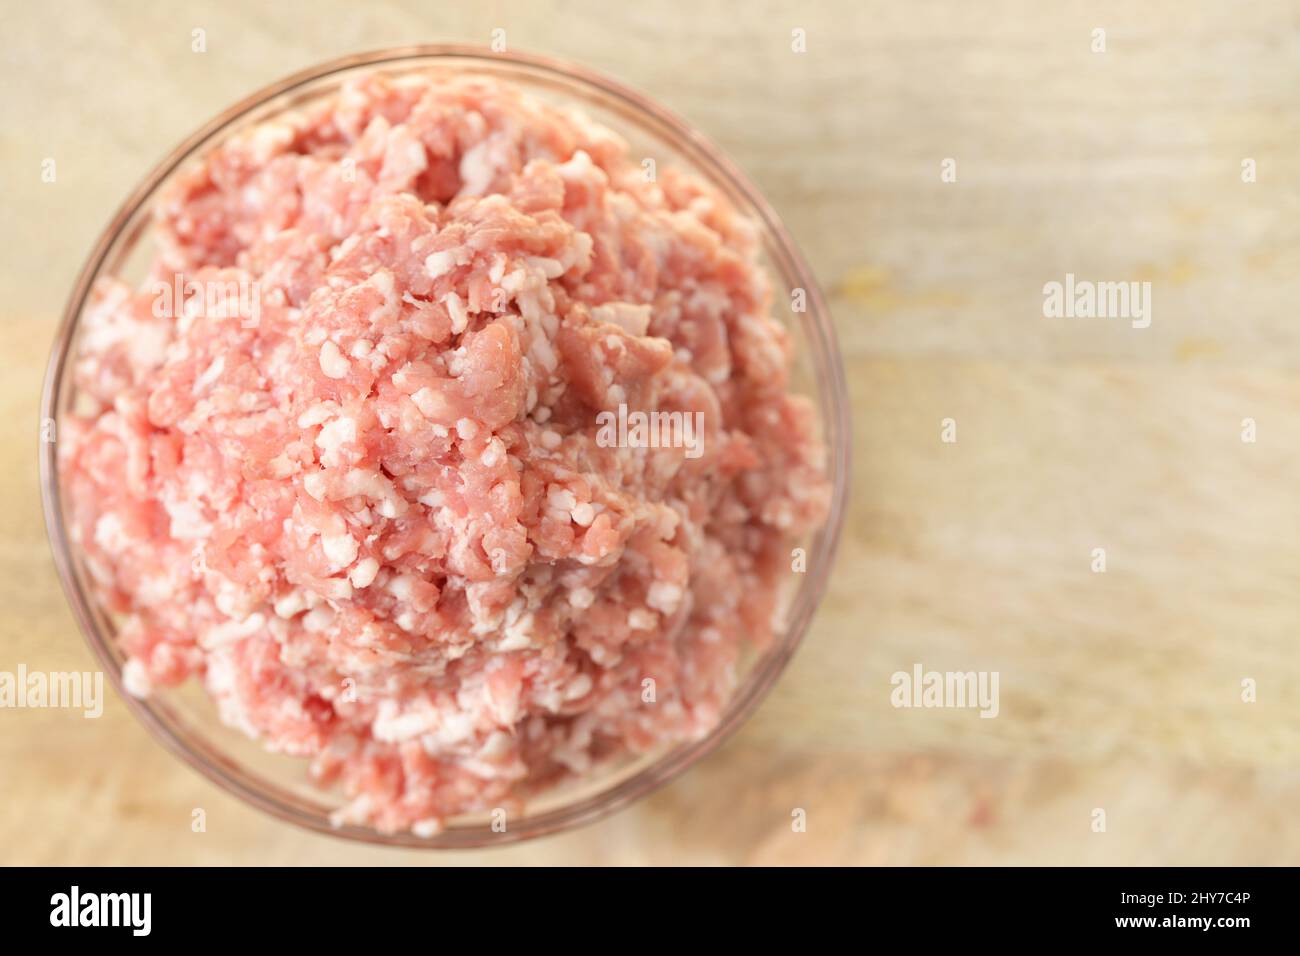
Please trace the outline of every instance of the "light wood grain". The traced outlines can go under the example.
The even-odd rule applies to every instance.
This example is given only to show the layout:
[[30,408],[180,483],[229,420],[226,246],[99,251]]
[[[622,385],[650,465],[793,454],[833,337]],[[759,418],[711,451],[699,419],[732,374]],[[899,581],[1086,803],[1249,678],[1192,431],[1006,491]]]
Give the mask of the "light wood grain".
[[[0,711],[0,862],[51,863],[1300,863],[1300,653],[1300,494],[1300,330],[1300,11],[1292,4],[866,2],[713,4],[675,0],[650,4],[180,3],[166,5],[39,3],[7,11],[0,81],[4,99],[0,357],[0,563],[0,669],[90,667],[46,554],[35,470],[38,390],[54,322],[78,265],[119,199],[166,149],[223,106],[276,77],[345,51],[431,40],[485,41],[500,26],[513,47],[569,57],[614,74],[682,113],[748,169],[787,221],[831,296],[852,387],[856,468],[843,554],[807,643],[757,717],[717,754],[644,803],[584,830],[516,848],[464,855],[379,851],[295,831],[227,798],[160,750],[114,698],[97,722],[54,711]],[[1151,281],[1155,318],[1145,331],[1118,321],[1044,319],[1041,286],[1069,272],[1091,279]],[[1001,672],[1001,715],[892,709],[889,676],[918,662],[933,668]],[[207,810],[208,832],[190,833],[192,808]],[[193,28],[207,30],[208,53],[189,51]],[[940,442],[941,419],[957,420],[958,442]],[[44,157],[57,159],[57,183],[39,181]],[[1258,681],[1258,702],[1240,701],[1241,679]],[[1108,832],[1090,832],[1090,813],[1107,809]],[[1090,553],[1106,548],[1108,572],[1091,573]],[[790,52],[794,27],[807,30],[808,52]],[[1092,28],[1106,29],[1107,52],[1090,52]],[[807,810],[808,832],[791,833],[793,808]],[[1240,441],[1242,418],[1259,423],[1256,443]],[[957,182],[941,182],[940,162],[957,159]],[[1256,160],[1258,182],[1241,182],[1242,159]]]

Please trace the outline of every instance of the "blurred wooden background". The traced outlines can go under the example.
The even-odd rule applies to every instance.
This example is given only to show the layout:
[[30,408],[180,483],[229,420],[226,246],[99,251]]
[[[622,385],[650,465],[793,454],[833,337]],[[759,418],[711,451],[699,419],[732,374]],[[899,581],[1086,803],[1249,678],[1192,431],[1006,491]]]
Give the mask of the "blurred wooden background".
[[[852,387],[856,432],[853,504],[830,594],[793,666],[753,721],[720,752],[644,803],[582,831],[514,848],[461,855],[377,851],[297,831],[239,805],[165,754],[113,697],[97,722],[59,711],[0,711],[0,863],[58,863],[1300,863],[1300,489],[1300,7],[1295,3],[1053,2],[611,3],[259,3],[89,4],[50,0],[7,10],[0,80],[4,105],[0,355],[0,670],[91,667],[47,556],[36,481],[37,397],[56,317],[82,259],[122,196],[169,147],[229,102],[280,76],[343,52],[438,39],[485,42],[502,27],[512,48],[565,56],[610,73],[680,111],[745,167],[781,212],[831,297]],[[1001,671],[1001,716],[891,708],[889,676],[918,662],[931,669]],[[1041,286],[1068,273],[1095,280],[1152,282],[1153,324],[1043,318]],[[1108,811],[1107,833],[1090,832],[1092,808]],[[807,833],[791,832],[791,808],[807,810]],[[957,421],[957,443],[940,442],[941,419]],[[1257,680],[1258,702],[1240,701],[1242,678]],[[207,810],[207,833],[189,831],[194,807]],[[1107,573],[1089,570],[1096,547],[1107,549]],[[40,181],[44,158],[57,159],[57,182]],[[207,53],[190,52],[193,29],[206,30]],[[1241,442],[1242,419],[1257,421],[1258,441]],[[807,53],[791,52],[793,29],[806,30]],[[957,160],[957,182],[940,181],[945,158]],[[1242,160],[1255,160],[1257,182],[1242,182]]]

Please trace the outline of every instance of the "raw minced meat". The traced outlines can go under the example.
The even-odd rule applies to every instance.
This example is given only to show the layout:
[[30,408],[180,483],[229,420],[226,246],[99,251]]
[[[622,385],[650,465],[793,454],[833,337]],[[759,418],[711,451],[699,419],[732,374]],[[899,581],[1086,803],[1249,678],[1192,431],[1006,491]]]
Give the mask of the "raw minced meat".
[[[101,280],[86,313],[75,372],[80,404],[59,438],[73,534],[105,603],[118,615],[128,689],[141,696],[199,675],[224,719],[279,752],[311,757],[314,775],[347,796],[338,820],[429,833],[461,812],[520,806],[524,797],[608,759],[707,734],[729,700],[742,647],[768,642],[792,539],[823,520],[828,494],[811,402],[788,392],[789,341],[773,310],[754,225],[704,182],[668,167],[655,179],[611,130],[496,81],[439,75],[397,81],[368,76],[308,110],[271,119],[224,143],[170,184],[155,206],[156,258],[141,288]],[[698,450],[598,440],[600,414],[674,412],[704,425]]]

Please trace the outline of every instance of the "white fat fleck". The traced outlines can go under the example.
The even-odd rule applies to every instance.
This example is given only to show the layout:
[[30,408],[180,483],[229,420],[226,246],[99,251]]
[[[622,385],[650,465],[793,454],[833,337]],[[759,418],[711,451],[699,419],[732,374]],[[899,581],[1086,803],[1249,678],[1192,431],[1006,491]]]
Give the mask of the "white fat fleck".
[[530,275],[524,268],[516,268],[502,278],[500,285],[503,290],[516,294],[524,290],[530,284]]
[[584,610],[590,608],[594,602],[595,594],[590,588],[580,587],[570,591],[568,598],[569,602],[573,607]]
[[197,395],[220,377],[225,365],[225,356],[222,355],[213,360],[204,372],[197,377],[192,388],[192,394]]
[[309,611],[304,617],[301,623],[305,630],[311,633],[318,633],[325,630],[333,620],[334,614],[328,604],[321,604]]
[[366,823],[371,816],[374,801],[370,794],[363,794],[330,814],[330,821],[333,826],[339,827],[350,824],[358,825]]
[[548,450],[556,450],[562,445],[562,436],[557,432],[548,428],[542,432],[540,438],[541,445]]
[[94,536],[95,543],[108,554],[118,554],[129,544],[130,540],[126,534],[123,523],[119,515],[114,512],[108,512],[99,518],[95,525]]
[[322,471],[306,474],[303,479],[304,490],[316,500],[363,497],[376,503],[375,510],[384,518],[395,518],[405,513],[408,506],[391,481],[376,469],[352,469],[345,473],[342,481],[336,486],[332,495],[328,493],[326,476]]
[[409,740],[429,732],[437,726],[438,714],[433,709],[412,710],[401,714],[393,701],[383,701],[380,705],[372,725],[373,734],[377,740],[394,743]]
[[369,318],[372,325],[379,325],[396,318],[400,312],[399,299],[397,295],[394,277],[391,271],[387,269],[380,269],[371,276],[366,282],[383,296],[383,302],[373,310]]
[[493,140],[489,138],[477,143],[463,154],[458,169],[459,176],[462,183],[460,195],[478,196],[486,193],[493,181],[495,170],[490,158]]
[[551,485],[547,493],[547,503],[550,508],[564,512],[571,512],[577,503],[574,493],[566,488],[556,485]]
[[468,440],[473,438],[478,432],[478,424],[470,418],[461,418],[456,423],[456,429],[459,437],[463,440]]
[[322,462],[329,465],[337,462],[339,450],[346,443],[355,442],[357,438],[357,421],[349,416],[341,416],[326,423],[321,429],[315,441],[316,445],[322,449]]
[[352,585],[360,590],[369,586],[373,582],[379,571],[379,563],[374,557],[369,557],[359,560],[349,575]]
[[341,352],[337,344],[330,340],[326,340],[321,347],[319,358],[319,364],[322,371],[328,378],[339,379],[346,377],[350,369],[350,364],[345,356]]
[[[135,596],[137,600],[146,604],[161,604],[170,600],[178,589],[179,585],[173,574],[162,573],[157,575],[150,575],[142,578]],[[196,562],[202,562],[203,558],[201,549],[197,548],[193,557]],[[201,568],[201,563],[195,566]]]
[[583,150],[576,150],[570,159],[556,167],[556,171],[565,182],[574,183],[581,183],[589,180],[594,170],[594,166],[588,153]]
[[281,453],[269,462],[272,476],[278,479],[286,478],[294,474],[297,469],[297,463],[285,453]]
[[448,404],[444,395],[428,386],[421,388],[411,395],[411,400],[423,416],[428,419],[437,419],[444,418],[447,410]]
[[592,523],[596,515],[594,507],[588,502],[581,502],[571,509],[571,515],[574,522],[582,527],[589,527]]
[[[201,509],[195,502],[188,500],[179,501],[165,500],[164,506],[170,516],[170,535],[177,540],[193,540],[205,538],[211,533],[212,525],[204,519]],[[98,530],[95,538],[98,540]]]
[[325,422],[334,415],[338,408],[337,404],[333,402],[319,402],[314,404],[299,415],[297,422],[299,428],[306,429]]
[[565,250],[562,262],[567,270],[577,265],[580,272],[586,272],[591,264],[595,242],[593,237],[589,232],[578,231],[574,237],[574,241]]
[[643,608],[636,608],[629,613],[628,618],[628,627],[634,630],[653,630],[657,621],[656,616],[651,612]]
[[504,461],[506,456],[506,452],[504,444],[499,438],[493,437],[486,445],[484,452],[480,455],[480,463],[485,467],[491,468],[495,467]]
[[411,575],[399,575],[394,577],[389,581],[388,588],[390,592],[398,601],[409,602],[413,594],[413,588],[416,578]]
[[247,613],[247,609],[242,605],[245,597],[242,591],[234,587],[230,582],[223,579],[215,596],[214,602],[218,610],[228,617],[243,620]]
[[457,258],[456,253],[450,250],[445,250],[430,254],[425,260],[424,265],[430,277],[436,279],[448,273],[455,267]]
[[145,668],[141,662],[133,658],[127,661],[123,667],[122,672],[123,684],[128,693],[138,698],[146,698],[152,690],[152,682]]
[[358,552],[358,542],[349,534],[345,532],[337,535],[323,535],[321,540],[324,552],[331,565],[332,570],[336,571],[348,566],[355,560]]
[[554,372],[559,366],[559,356],[555,351],[549,339],[541,335],[535,335],[532,340],[529,350],[530,357],[534,359],[537,364],[548,373]]
[[545,278],[550,279],[556,278],[564,273],[565,268],[561,262],[553,258],[534,256],[529,256],[526,260],[529,266],[539,270]]
[[676,610],[682,599],[683,592],[680,586],[668,582],[656,581],[649,586],[646,602],[648,606],[666,615],[670,615]]
[[252,129],[246,141],[253,160],[258,164],[265,164],[274,156],[279,153],[292,142],[295,135],[295,128],[289,122],[267,122]]
[[326,496],[326,479],[324,474],[320,472],[312,472],[304,476],[303,483],[304,490],[313,498],[318,501],[324,501]]
[[449,374],[453,377],[460,377],[466,370],[466,365],[468,357],[467,350],[464,346],[452,350],[444,354],[444,364]]
[[501,731],[494,731],[488,737],[478,755],[481,759],[490,760],[497,760],[509,754],[514,746],[514,738],[512,734]]
[[507,610],[505,617],[506,622],[503,632],[503,637],[498,646],[499,651],[515,651],[527,649],[532,646],[534,614],[525,611],[525,602],[523,598],[517,598]]
[[199,636],[198,642],[201,647],[208,650],[237,642],[261,629],[265,624],[265,616],[260,613],[256,613],[243,620],[235,620],[227,621],[210,628]]
[[453,334],[459,334],[465,331],[468,325],[468,312],[458,293],[450,292],[442,300],[444,305],[447,309],[451,322],[451,330]]
[[332,262],[337,261],[355,249],[360,243],[362,238],[360,234],[353,234],[334,246],[330,250],[330,257]]
[[528,649],[531,645],[531,638],[529,633],[515,629],[512,633],[508,628],[508,632],[498,645],[498,650],[502,652],[510,652]]
[[151,318],[137,322],[131,310],[121,307],[131,293],[127,286],[115,282],[106,293],[89,306],[89,310],[82,324],[84,328],[80,347],[85,355],[102,355],[115,346],[122,346],[136,370],[156,367],[164,362],[173,331],[173,324]]
[[613,302],[596,306],[591,309],[591,318],[597,322],[613,324],[638,337],[647,335],[651,315],[651,306],[647,304],[636,304],[621,302]]
[[565,689],[563,696],[566,701],[571,701],[579,699],[585,696],[591,691],[593,684],[591,677],[588,674],[580,673],[571,681]]
[[296,589],[276,600],[273,606],[274,611],[279,618],[290,619],[307,608],[307,600],[302,590]]
[[428,818],[416,821],[411,826],[411,832],[417,837],[421,839],[429,839],[437,835],[443,831],[444,825],[441,819],[437,818]]

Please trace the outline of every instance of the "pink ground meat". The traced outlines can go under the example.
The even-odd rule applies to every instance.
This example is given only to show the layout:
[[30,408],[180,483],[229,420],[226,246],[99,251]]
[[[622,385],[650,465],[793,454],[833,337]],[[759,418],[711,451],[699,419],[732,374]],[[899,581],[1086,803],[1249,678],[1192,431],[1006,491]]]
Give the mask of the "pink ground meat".
[[[758,261],[757,229],[706,184],[666,167],[653,182],[615,133],[497,82],[440,77],[394,82],[371,76],[307,111],[267,122],[223,145],[169,187],[155,210],[158,253],[143,288],[101,281],[86,316],[75,376],[81,403],[59,438],[73,533],[105,602],[119,616],[129,690],[140,695],[199,676],[225,720],[279,752],[310,757],[315,778],[347,796],[339,821],[432,833],[458,813],[503,807],[607,760],[708,733],[731,695],[740,651],[771,639],[776,591],[791,570],[791,541],[823,519],[829,497],[811,403],[788,392],[789,344]],[[625,408],[703,414],[702,455],[679,447],[610,447],[598,440],[598,414]],[[158,282],[173,287],[179,276],[205,293],[166,305]]]

